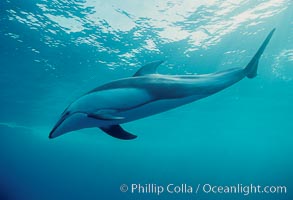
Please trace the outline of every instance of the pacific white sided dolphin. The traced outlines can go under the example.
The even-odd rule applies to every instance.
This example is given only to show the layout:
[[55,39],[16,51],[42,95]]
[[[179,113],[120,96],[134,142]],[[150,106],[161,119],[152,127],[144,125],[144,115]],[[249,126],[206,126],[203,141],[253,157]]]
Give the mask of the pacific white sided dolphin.
[[245,68],[235,68],[215,73],[198,75],[167,75],[157,74],[156,69],[163,61],[158,61],[150,63],[142,67],[131,77],[118,80],[100,86],[85,94],[76,100],[67,107],[59,120],[49,135],[49,138],[54,138],[68,132],[85,128],[98,127],[106,133],[116,138],[128,140],[138,137],[126,131],[119,125],[121,124],[163,112],[194,101],[207,97],[224,89],[243,79],[244,77],[253,78],[257,75],[257,71],[259,60],[271,38],[275,30],[274,28],[268,35],[257,52]]

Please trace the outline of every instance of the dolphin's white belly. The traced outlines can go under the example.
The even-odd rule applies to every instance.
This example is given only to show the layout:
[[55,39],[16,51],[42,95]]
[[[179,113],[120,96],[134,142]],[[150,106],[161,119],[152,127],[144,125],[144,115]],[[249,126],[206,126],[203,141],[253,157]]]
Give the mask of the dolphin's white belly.
[[[183,98],[169,99],[158,99],[147,92],[146,90],[137,88],[121,88],[115,89],[107,90],[85,95],[72,104],[69,108],[73,111],[77,110],[78,112],[92,113],[99,112],[99,110],[117,110],[112,114],[118,117],[122,117],[125,119],[113,120],[104,120],[84,118],[86,117],[84,115],[82,119],[78,119],[82,122],[78,123],[77,115],[75,122],[71,123],[71,127],[80,128],[90,127],[97,126],[105,126],[124,123],[128,122],[149,116],[160,113],[196,100],[205,97],[202,95],[196,95]],[[75,117],[71,118],[74,119]]]

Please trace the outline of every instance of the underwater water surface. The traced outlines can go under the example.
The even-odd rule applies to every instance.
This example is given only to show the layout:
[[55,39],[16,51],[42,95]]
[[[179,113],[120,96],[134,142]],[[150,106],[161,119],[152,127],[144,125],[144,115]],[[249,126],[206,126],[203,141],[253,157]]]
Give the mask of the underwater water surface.
[[[51,0],[1,0],[0,5],[0,160],[0,199],[34,200],[129,199],[277,199],[288,200],[293,199],[293,125],[292,121],[293,103],[293,6],[291,0],[241,0],[237,1],[211,0],[206,1],[190,0],[150,0],[146,1],[132,0]],[[159,72],[165,74],[196,74],[209,73],[230,68],[246,66],[272,28],[277,29],[259,63],[258,76],[254,79],[245,79],[215,95],[173,110],[125,124],[123,128],[139,136],[136,140],[124,141],[110,137],[97,128],[85,129],[66,134],[52,140],[47,136],[67,105],[84,93],[104,83],[131,76],[144,64],[157,60],[165,61],[159,68]],[[177,185],[186,184],[194,186],[199,184],[224,185],[249,184],[287,187],[287,194],[207,194],[202,191],[198,194],[142,193],[120,192],[120,185],[143,184],[167,185],[171,183]]]

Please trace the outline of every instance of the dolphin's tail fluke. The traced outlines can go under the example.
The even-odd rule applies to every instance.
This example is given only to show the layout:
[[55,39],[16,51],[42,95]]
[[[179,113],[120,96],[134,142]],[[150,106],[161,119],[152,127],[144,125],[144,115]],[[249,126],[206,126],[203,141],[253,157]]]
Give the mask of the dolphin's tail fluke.
[[248,64],[244,69],[244,73],[245,72],[247,77],[250,78],[254,78],[257,74],[257,72],[259,60],[264,51],[272,36],[275,30],[275,27],[268,35],[257,52]]

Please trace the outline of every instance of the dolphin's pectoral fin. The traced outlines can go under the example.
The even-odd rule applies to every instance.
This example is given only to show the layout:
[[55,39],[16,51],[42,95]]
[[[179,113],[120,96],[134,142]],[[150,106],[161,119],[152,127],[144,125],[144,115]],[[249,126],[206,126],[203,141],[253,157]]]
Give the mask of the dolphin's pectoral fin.
[[104,110],[98,110],[97,112],[93,113],[89,113],[88,116],[89,117],[101,120],[121,120],[125,118],[123,117],[122,117],[114,115],[117,111],[116,110],[106,109]]
[[109,135],[116,138],[124,140],[128,140],[135,139],[137,136],[130,133],[126,131],[119,125],[111,125],[113,126],[101,127],[99,128]]
[[133,75],[134,77],[137,76],[141,76],[151,74],[156,74],[157,72],[157,68],[160,64],[164,62],[165,61],[156,61],[149,63],[143,66]]

